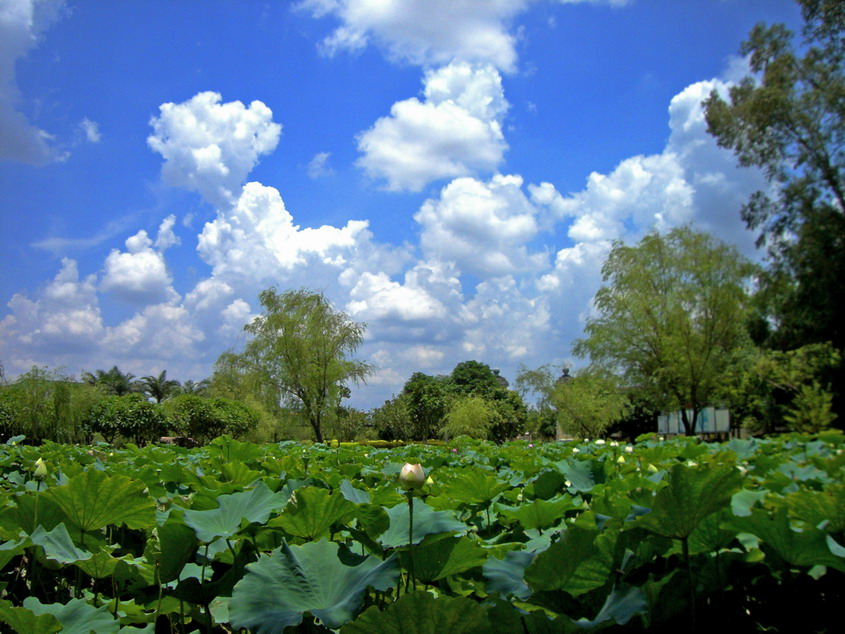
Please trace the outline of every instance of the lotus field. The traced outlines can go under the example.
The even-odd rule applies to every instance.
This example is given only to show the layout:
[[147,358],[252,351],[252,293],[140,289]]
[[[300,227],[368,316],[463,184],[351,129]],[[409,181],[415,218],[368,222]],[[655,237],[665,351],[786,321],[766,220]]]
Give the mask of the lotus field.
[[360,445],[246,444],[224,437],[196,450],[162,445],[116,450],[106,446],[20,445],[13,439],[0,447],[2,490],[0,521],[0,630],[24,632],[261,632],[308,631],[433,633],[466,632],[690,631],[727,625],[732,631],[841,631],[832,617],[841,613],[845,580],[845,438],[831,434],[709,443],[683,438],[664,441],[649,435],[634,445],[594,442],[496,445],[474,441],[382,448]]

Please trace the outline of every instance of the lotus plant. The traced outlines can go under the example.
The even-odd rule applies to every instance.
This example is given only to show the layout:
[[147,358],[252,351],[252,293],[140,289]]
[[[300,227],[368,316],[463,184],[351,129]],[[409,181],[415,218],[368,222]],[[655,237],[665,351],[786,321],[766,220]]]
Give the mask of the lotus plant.
[[409,557],[410,561],[409,574],[411,587],[415,588],[413,529],[413,505],[414,491],[421,488],[426,484],[427,478],[424,470],[421,464],[417,463],[413,464],[407,462],[402,468],[399,475],[399,485],[405,490],[408,501],[409,515],[409,529],[408,533],[409,543]]

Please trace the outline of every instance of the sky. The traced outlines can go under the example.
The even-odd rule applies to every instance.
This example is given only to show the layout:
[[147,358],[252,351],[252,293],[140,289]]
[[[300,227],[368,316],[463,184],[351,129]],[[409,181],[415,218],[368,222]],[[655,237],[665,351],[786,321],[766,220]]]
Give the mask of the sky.
[[9,379],[38,364],[73,374],[116,366],[139,377],[160,372],[179,380],[207,378],[220,352],[244,349],[243,326],[262,311],[257,295],[266,288],[318,290],[354,321],[366,323],[365,342],[355,354],[376,368],[366,385],[354,388],[350,404],[369,409],[398,393],[412,373],[447,374],[459,362],[474,358],[513,380],[521,367],[585,363],[572,357],[571,343],[582,335],[606,256],[616,240],[633,244],[648,232],[684,225],[711,232],[752,259],[761,257],[738,215],[741,204],[765,183],[760,172],[743,168],[707,134],[700,102],[714,90],[723,94],[748,72],[738,48],[758,21],[801,27],[798,7],[789,0],[404,0],[202,1],[0,0],[0,360]]

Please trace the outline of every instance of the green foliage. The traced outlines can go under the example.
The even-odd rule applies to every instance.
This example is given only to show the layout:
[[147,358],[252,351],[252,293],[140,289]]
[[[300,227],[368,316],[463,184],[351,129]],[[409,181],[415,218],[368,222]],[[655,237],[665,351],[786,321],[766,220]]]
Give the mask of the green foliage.
[[[331,627],[343,631],[482,631],[575,632],[597,629],[624,632],[709,630],[728,622],[742,631],[830,631],[840,612],[845,565],[845,487],[842,467],[843,433],[830,432],[714,443],[682,438],[662,443],[653,435],[627,448],[613,442],[493,443],[468,439],[447,445],[411,445],[389,450],[363,446],[281,443],[254,445],[223,437],[198,449],[158,446],[105,450],[99,447],[0,445],[0,578],[4,592],[0,613],[4,627],[25,631],[151,630],[277,631],[286,625],[308,631]],[[397,472],[405,462],[422,463],[432,480],[416,492],[413,511],[397,484]],[[33,476],[38,459],[48,466],[46,475]]]
[[106,442],[113,443],[117,437],[140,444],[156,440],[166,431],[166,421],[164,413],[159,405],[147,401],[142,395],[136,393],[122,396],[106,396],[91,407],[83,421],[83,426],[89,434],[100,434]]
[[441,434],[446,440],[460,436],[467,436],[473,438],[486,439],[491,429],[498,419],[498,413],[481,397],[473,396],[463,398],[456,401],[450,410],[446,418],[446,423],[441,430]]
[[101,369],[96,370],[94,373],[86,372],[82,372],[82,380],[89,385],[95,385],[99,387],[107,394],[117,396],[121,396],[136,392],[140,392],[142,389],[141,383],[135,381],[135,375],[121,372],[117,366],[113,366],[110,370],[106,371]]
[[407,395],[403,393],[399,396],[386,401],[383,405],[373,410],[371,416],[373,425],[380,439],[389,440],[402,440],[411,438],[414,432],[409,411]]
[[[758,338],[767,345],[786,350],[812,343],[831,342],[836,349],[845,349],[845,333],[839,307],[844,304],[842,279],[845,275],[845,129],[845,58],[843,40],[845,17],[839,3],[826,0],[799,0],[804,23],[800,40],[782,24],[755,26],[739,50],[749,59],[751,74],[730,89],[727,100],[714,91],[704,104],[709,131],[721,146],[734,150],[740,165],[762,167],[771,187],[754,193],[742,209],[742,216],[750,229],[759,231],[758,243],[767,245],[771,268],[761,281]],[[831,382],[838,389],[843,377],[841,367]]]
[[92,387],[76,383],[59,369],[51,370],[46,367],[33,366],[31,370],[19,377],[13,384],[0,389],[0,425],[0,432],[7,436],[27,435],[27,442],[37,443],[46,440],[70,442],[81,442],[85,433],[81,428],[81,421],[92,405],[102,397],[102,392]]
[[832,395],[821,387],[819,383],[815,382],[809,385],[801,385],[790,407],[784,415],[784,420],[792,430],[805,433],[817,433],[829,427],[832,422],[836,419],[837,415],[831,411],[832,403]]
[[551,399],[557,411],[556,416],[563,433],[576,438],[600,438],[604,436],[607,429],[625,415],[629,404],[627,396],[621,390],[614,377],[587,369],[568,379],[557,383],[552,394]]
[[430,376],[416,371],[404,385],[402,393],[410,423],[409,433],[402,438],[409,440],[424,440],[437,436],[443,425],[450,408],[451,395],[449,387],[443,378]]
[[317,441],[323,442],[323,423],[334,416],[343,396],[348,394],[348,383],[364,381],[373,370],[368,364],[349,358],[363,342],[364,325],[353,322],[342,312],[335,310],[323,295],[302,289],[279,294],[272,287],[258,296],[265,312],[244,328],[253,337],[247,344],[242,359],[249,371],[261,376],[261,382],[274,386],[280,395],[301,411],[311,426]]
[[[784,424],[797,431],[817,431],[832,422],[834,415],[830,410],[832,399],[829,395],[829,386],[822,382],[824,377],[841,364],[841,354],[828,343],[807,345],[797,349],[784,352],[773,350],[750,350],[748,361],[734,373],[729,382],[732,388],[728,395],[734,417],[745,429],[754,434],[771,433],[785,428]],[[803,420],[801,411],[806,408],[810,419]],[[802,427],[805,423],[811,425],[806,428]]]
[[204,398],[190,394],[184,394],[172,398],[165,402],[164,406],[171,426],[178,434],[207,442],[218,436],[226,434],[236,438],[244,436],[257,427],[260,421],[260,414],[244,403],[224,398]]
[[139,384],[144,393],[155,400],[159,404],[173,393],[178,393],[180,385],[178,381],[174,380],[170,380],[166,378],[166,370],[164,370],[157,376],[148,375],[139,380]]
[[[725,373],[741,358],[738,351],[747,345],[748,337],[744,327],[747,301],[745,286],[754,268],[732,248],[705,234],[695,232],[688,228],[677,228],[665,235],[650,232],[635,248],[616,241],[602,269],[605,285],[600,288],[594,300],[598,315],[589,319],[585,328],[585,338],[576,341],[574,351],[579,357],[589,356],[593,364],[611,374],[621,374],[628,384],[642,387],[665,411],[681,410],[686,434],[693,433],[698,412],[722,395]],[[686,407],[693,411],[692,420],[687,416]]]

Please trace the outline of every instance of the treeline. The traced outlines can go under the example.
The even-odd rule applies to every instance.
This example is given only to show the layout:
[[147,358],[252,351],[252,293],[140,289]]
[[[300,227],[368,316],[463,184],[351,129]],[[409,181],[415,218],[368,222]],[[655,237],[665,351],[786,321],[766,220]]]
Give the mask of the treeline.
[[0,438],[4,440],[16,436],[24,436],[26,442],[36,444],[46,441],[89,444],[96,441],[144,444],[159,440],[164,436],[191,438],[198,442],[206,442],[221,434],[244,438],[254,434],[262,425],[262,412],[241,401],[216,396],[209,381],[180,383],[166,378],[166,372],[136,380],[132,374],[122,372],[116,367],[83,374],[80,381],[55,369],[34,367],[10,384],[0,387]]

